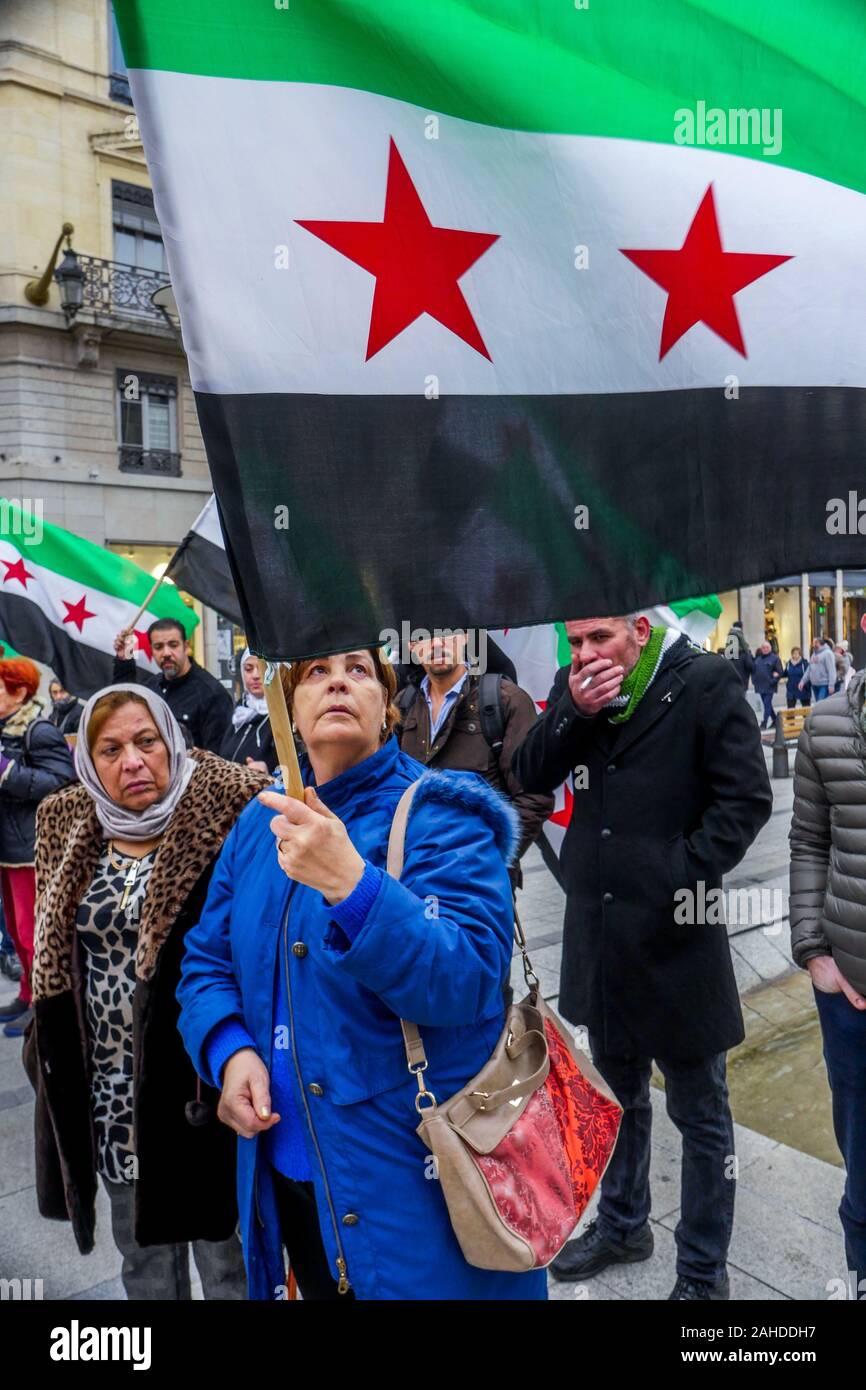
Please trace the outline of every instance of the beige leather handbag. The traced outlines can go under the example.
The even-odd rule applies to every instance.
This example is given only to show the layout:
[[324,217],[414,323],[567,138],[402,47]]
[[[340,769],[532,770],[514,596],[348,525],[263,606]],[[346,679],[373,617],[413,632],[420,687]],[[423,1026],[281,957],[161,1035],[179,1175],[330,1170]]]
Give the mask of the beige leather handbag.
[[[487,1269],[522,1273],[549,1264],[571,1235],[612,1155],[622,1115],[621,1107],[592,1063],[574,1046],[568,1030],[542,998],[515,912],[515,937],[522,956],[528,996],[508,1008],[504,1029],[488,1062],[459,1092],[440,1104],[426,1084],[427,1058],[417,1025],[401,1019],[408,1069],[417,1079],[416,1109],[422,1117],[416,1131],[434,1160],[455,1235],[468,1264]],[[402,874],[406,825],[417,782],[405,791],[396,809],[388,844],[387,872],[397,879]]]

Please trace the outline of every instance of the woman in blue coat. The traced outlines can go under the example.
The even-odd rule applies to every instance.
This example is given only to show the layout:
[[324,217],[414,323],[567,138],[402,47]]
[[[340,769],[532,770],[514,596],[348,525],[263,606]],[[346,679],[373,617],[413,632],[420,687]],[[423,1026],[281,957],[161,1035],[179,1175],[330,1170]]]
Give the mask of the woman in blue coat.
[[[302,1294],[307,1299],[536,1299],[546,1297],[545,1271],[517,1275],[468,1266],[454,1237],[432,1159],[415,1133],[417,1082],[407,1070],[399,1017],[419,1023],[428,1056],[427,1086],[442,1101],[466,1084],[490,1056],[504,1023],[502,988],[511,958],[513,911],[507,864],[517,841],[514,812],[484,781],[469,774],[425,771],[396,745],[395,674],[376,651],[365,650],[295,663],[285,681],[291,713],[309,754],[312,780],[302,804],[271,790],[247,807],[223,846],[200,923],[188,934],[179,994],[181,1035],[201,1076],[222,1090],[219,1117],[237,1131],[240,1222],[251,1298],[285,1298],[285,1246]],[[399,882],[384,873],[389,829],[400,794],[420,777],[406,832],[405,866]]]

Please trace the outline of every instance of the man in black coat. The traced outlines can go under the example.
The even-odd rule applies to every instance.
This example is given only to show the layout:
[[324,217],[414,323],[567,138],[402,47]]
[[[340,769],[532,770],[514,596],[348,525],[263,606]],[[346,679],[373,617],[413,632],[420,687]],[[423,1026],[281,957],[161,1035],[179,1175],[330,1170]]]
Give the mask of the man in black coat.
[[649,1180],[651,1113],[649,1086],[653,1058],[665,1077],[667,1110],[683,1137],[681,1218],[676,1231],[678,1276],[671,1299],[727,1299],[726,1261],[734,1206],[733,1128],[725,1079],[725,1052],[745,1036],[720,899],[721,877],[735,867],[772,811],[772,795],[756,722],[732,662],[697,649],[683,636],[639,618],[596,618],[567,624],[573,664],[558,671],[545,712],[515,754],[514,770],[528,791],[550,792],[575,773],[573,811],[560,856],[567,893],[559,1009],[570,1022],[587,1026],[593,1060],[624,1106],[622,1132],[602,1185],[597,1219],[552,1262],[556,1278],[583,1279],[614,1263],[646,1259],[652,1252]]
[[769,642],[765,641],[759,648],[754,660],[752,679],[754,690],[761,697],[763,705],[763,717],[760,728],[775,727],[777,717],[773,709],[773,698],[784,673],[779,657],[773,650]]
[[732,663],[742,683],[744,689],[748,688],[749,681],[754,665],[754,659],[747,642],[744,634],[742,621],[738,619],[734,621],[726,639],[725,655]]
[[215,677],[198,665],[189,654],[187,638],[182,623],[173,619],[159,619],[150,626],[147,634],[153,657],[160,669],[159,677],[140,670],[133,659],[136,638],[130,631],[123,631],[116,637],[113,683],[142,683],[157,691],[168,704],[172,713],[179,722],[190,745],[218,754],[224,737],[231,723],[233,708],[231,696]]

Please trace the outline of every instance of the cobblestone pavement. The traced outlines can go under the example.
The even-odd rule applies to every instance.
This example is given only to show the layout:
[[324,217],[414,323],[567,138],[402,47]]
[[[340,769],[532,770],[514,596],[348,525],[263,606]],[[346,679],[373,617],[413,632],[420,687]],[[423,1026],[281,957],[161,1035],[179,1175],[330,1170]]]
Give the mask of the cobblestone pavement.
[[[822,1149],[832,1161],[817,1156],[806,1132],[796,1144],[780,1142],[767,1124],[737,1125],[739,1177],[735,1228],[730,1263],[733,1299],[824,1299],[831,1279],[845,1277],[845,1262],[837,1211],[843,1180],[831,1139],[826,1138],[826,1096],[822,1096]],[[100,1192],[96,1248],[89,1257],[79,1257],[67,1225],[39,1218],[33,1185],[32,1096],[20,1060],[20,1043],[0,1037],[0,1277],[43,1278],[45,1298],[122,1298],[118,1257],[111,1240],[106,1199]],[[787,904],[787,840],[792,794],[791,780],[774,782],[775,805],[772,818],[725,888],[765,890],[751,900],[767,912],[729,926],[734,962],[750,1034],[758,1052],[771,1048],[786,1029],[809,1013],[806,976],[794,975],[788,947]],[[554,1299],[665,1299],[675,1279],[675,1230],[679,1207],[679,1136],[665,1113],[663,1091],[655,1088],[652,1166],[654,1256],[644,1263],[614,1269],[584,1284],[550,1284]],[[527,856],[520,911],[544,997],[557,1001],[564,899],[535,849]],[[808,1058],[814,1088],[826,1087],[819,1052]],[[0,984],[0,1003],[12,998],[12,986]],[[514,981],[517,990],[523,985],[518,966]],[[736,1089],[732,1082],[734,1113],[738,1115]]]

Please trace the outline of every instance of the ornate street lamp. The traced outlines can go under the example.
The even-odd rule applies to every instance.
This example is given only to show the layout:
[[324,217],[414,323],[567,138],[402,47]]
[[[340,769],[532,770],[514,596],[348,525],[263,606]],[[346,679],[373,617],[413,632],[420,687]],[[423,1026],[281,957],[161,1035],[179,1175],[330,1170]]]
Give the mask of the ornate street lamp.
[[68,240],[61,264],[53,274],[60,288],[61,306],[69,325],[73,322],[83,302],[83,292],[84,272],[76,254]]
[[[71,237],[74,231],[73,225],[65,221],[45,271],[38,280],[31,280],[25,287],[24,293],[27,300],[40,308],[48,303],[51,278],[56,278],[60,287],[61,304],[69,324],[74,319],[82,304],[84,272],[71,245]],[[55,271],[58,254],[65,236],[67,245],[61,266]]]

